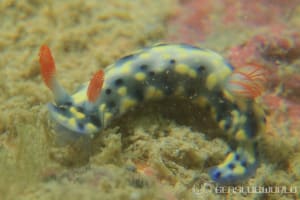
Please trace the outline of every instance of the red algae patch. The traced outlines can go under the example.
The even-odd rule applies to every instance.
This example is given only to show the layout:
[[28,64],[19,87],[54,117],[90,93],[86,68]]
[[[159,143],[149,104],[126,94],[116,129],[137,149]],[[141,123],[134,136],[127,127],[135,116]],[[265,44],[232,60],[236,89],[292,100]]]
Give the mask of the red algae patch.
[[267,81],[266,90],[263,96],[263,100],[270,115],[269,128],[273,132],[280,132],[278,131],[274,131],[273,127],[278,130],[283,128],[278,127],[286,127],[282,129],[290,130],[294,136],[294,134],[299,135],[298,130],[299,130],[300,116],[299,108],[300,98],[299,88],[300,80],[299,70],[296,66],[299,64],[298,59],[300,55],[299,47],[300,43],[300,36],[297,32],[289,31],[280,30],[272,33],[267,36],[262,33],[251,38],[246,42],[238,46],[233,47],[230,49],[228,54],[230,62],[237,67],[246,65],[250,63],[263,66],[266,71],[266,77]]
[[[179,4],[177,11],[169,20],[170,30],[165,40],[173,42],[182,41],[213,49],[224,53],[235,69],[249,64],[259,66],[266,71],[266,83],[263,95],[256,100],[262,102],[266,113],[266,132],[261,137],[259,149],[262,156],[261,163],[254,178],[249,180],[248,185],[265,186],[285,185],[296,187],[297,191],[291,194],[263,194],[263,198],[278,199],[282,198],[291,199],[298,199],[300,185],[299,176],[299,171],[300,111],[300,73],[299,69],[300,63],[300,37],[299,33],[300,17],[300,6],[298,0],[286,1],[277,0],[273,1],[264,0],[250,1],[218,0],[212,1],[193,0],[187,1],[181,0]],[[229,198],[233,196],[238,199],[255,197],[255,194],[236,195],[226,194]]]

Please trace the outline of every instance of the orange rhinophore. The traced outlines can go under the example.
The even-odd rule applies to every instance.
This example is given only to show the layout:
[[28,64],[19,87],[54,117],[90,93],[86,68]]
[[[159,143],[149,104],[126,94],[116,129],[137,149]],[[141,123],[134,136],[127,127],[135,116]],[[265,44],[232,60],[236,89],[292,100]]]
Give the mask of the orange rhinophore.
[[264,70],[260,66],[256,65],[248,65],[234,70],[233,74],[230,76],[229,81],[227,85],[227,89],[237,96],[242,96],[250,98],[255,98],[259,96],[260,96],[264,89],[263,85],[266,80],[265,76],[266,74]]
[[91,102],[95,102],[98,98],[100,94],[103,85],[104,79],[104,71],[102,70],[100,70],[96,73],[95,73],[90,82],[88,87],[87,94],[88,100]]
[[50,50],[48,46],[44,45],[42,45],[40,49],[39,56],[40,69],[42,77],[46,85],[52,90],[53,90],[53,79],[55,75],[56,70],[55,65],[55,63]]
[[65,90],[59,83],[56,78],[56,72],[55,63],[50,50],[48,46],[46,45],[42,45],[39,52],[39,57],[40,69],[42,77],[44,81],[47,86],[51,90],[54,95],[56,103],[60,104],[65,102],[70,99],[69,95]]

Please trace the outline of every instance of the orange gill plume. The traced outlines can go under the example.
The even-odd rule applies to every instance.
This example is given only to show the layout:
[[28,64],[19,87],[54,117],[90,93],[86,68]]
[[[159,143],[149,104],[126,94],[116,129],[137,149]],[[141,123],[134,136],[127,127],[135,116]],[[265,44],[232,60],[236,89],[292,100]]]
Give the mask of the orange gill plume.
[[261,66],[254,64],[248,64],[248,65],[234,69],[233,73],[230,77],[228,82],[226,86],[228,90],[237,96],[241,96],[249,98],[255,98],[261,95],[264,90],[264,84],[266,80],[266,72]]

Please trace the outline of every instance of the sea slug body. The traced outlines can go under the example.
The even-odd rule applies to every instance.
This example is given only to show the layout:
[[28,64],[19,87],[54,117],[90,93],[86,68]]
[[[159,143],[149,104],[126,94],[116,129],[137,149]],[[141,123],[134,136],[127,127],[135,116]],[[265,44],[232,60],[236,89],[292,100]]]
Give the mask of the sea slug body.
[[259,96],[262,90],[263,71],[258,66],[250,65],[235,69],[220,55],[212,51],[185,44],[159,44],[141,50],[120,59],[113,64],[96,73],[92,80],[73,95],[69,95],[58,82],[55,75],[55,67],[54,60],[48,47],[44,45],[40,50],[40,62],[42,76],[46,84],[53,92],[55,99],[55,104],[49,104],[48,108],[51,116],[57,123],[76,134],[80,134],[93,136],[108,126],[115,118],[120,117],[130,109],[143,102],[162,99],[166,97],[187,99],[193,103],[202,107],[209,106],[213,117],[227,136],[237,145],[228,154],[224,162],[212,168],[209,173],[212,179],[218,183],[225,184],[238,182],[250,176],[254,173],[258,163],[256,144],[256,136],[264,132],[264,112],[255,101],[255,97]]

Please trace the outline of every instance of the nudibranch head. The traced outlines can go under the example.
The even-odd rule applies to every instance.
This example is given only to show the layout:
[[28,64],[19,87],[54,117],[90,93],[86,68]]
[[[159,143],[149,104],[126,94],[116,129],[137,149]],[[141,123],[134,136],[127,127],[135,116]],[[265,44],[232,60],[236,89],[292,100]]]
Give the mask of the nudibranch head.
[[50,89],[54,95],[55,99],[55,104],[48,104],[48,109],[53,120],[66,129],[79,134],[93,136],[102,126],[99,117],[98,113],[98,109],[95,109],[95,103],[99,97],[100,93],[103,83],[104,72],[101,70],[96,73],[92,79],[88,89],[86,85],[78,92],[71,97],[59,83],[56,78],[56,74],[55,63],[50,50],[45,44],[40,49],[39,58],[41,74],[43,79],[45,83]]
[[99,118],[98,117],[97,109],[92,110],[88,109],[86,109],[90,106],[77,105],[72,102],[65,102],[65,103],[57,105],[53,104],[48,104],[48,109],[53,120],[60,125],[68,130],[69,130],[76,133],[86,135],[93,136],[93,134],[100,130],[101,126],[101,122]]

